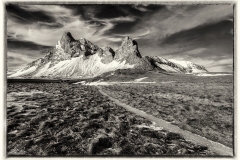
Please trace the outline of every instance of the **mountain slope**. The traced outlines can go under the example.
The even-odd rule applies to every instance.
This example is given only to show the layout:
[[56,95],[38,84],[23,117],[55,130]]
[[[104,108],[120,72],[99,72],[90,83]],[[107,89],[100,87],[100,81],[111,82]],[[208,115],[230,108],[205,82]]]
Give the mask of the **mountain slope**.
[[142,57],[138,49],[137,42],[128,37],[124,38],[119,48],[115,52],[111,47],[106,47],[103,49],[93,44],[89,41],[83,38],[76,40],[73,38],[70,32],[65,32],[60,41],[58,41],[55,48],[48,50],[45,56],[34,61],[28,64],[23,68],[19,70],[8,76],[10,78],[16,77],[31,78],[83,78],[81,77],[87,78],[94,77],[107,72],[114,71],[120,69],[138,69],[146,71],[151,70],[159,70],[167,72],[190,73],[195,73],[208,72],[203,66],[197,65],[187,61],[185,62],[174,60],[168,60],[161,57],[154,56],[152,57],[150,56]]
[[149,61],[150,61],[153,66],[159,70],[165,71],[168,72],[185,73],[197,73],[208,72],[205,67],[204,67],[200,65],[195,64],[189,61],[182,61],[171,59],[168,60],[164,58],[157,56],[146,56]]
[[206,68],[204,66],[195,64],[189,61],[181,61],[173,59],[169,59],[169,61],[178,65],[179,66],[181,66],[185,68],[188,73],[196,73],[207,72]]

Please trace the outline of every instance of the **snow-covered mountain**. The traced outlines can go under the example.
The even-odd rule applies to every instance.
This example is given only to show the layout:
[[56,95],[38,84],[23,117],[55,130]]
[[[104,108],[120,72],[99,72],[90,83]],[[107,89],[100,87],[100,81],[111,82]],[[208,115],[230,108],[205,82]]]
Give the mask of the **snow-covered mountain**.
[[55,47],[47,51],[44,57],[38,59],[28,64],[23,68],[16,71],[7,77],[11,78],[13,77],[34,78],[88,78],[97,76],[107,72],[114,71],[120,69],[125,69],[132,68],[130,69],[153,70],[159,70],[168,72],[189,73],[198,73],[207,72],[207,70],[202,66],[186,61],[168,60],[161,57],[154,56],[152,57],[150,56],[142,57],[138,49],[137,42],[128,37],[124,38],[120,47],[115,51],[110,47],[106,47],[103,49],[93,44],[89,41],[83,38],[76,40],[73,38],[70,32],[65,32],[60,41],[58,41]]
[[204,66],[195,64],[193,62],[187,61],[183,61],[172,59],[170,59],[168,60],[180,66],[184,67],[187,71],[189,73],[197,73],[208,72]]
[[189,61],[182,61],[171,59],[168,60],[162,57],[156,56],[146,56],[153,66],[159,70],[165,71],[168,72],[186,73],[197,73],[208,72],[205,68],[204,66],[195,64]]

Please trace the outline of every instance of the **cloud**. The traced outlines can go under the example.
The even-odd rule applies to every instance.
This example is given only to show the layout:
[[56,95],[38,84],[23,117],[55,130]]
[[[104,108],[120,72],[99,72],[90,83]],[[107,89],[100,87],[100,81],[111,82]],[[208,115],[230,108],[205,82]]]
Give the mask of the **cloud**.
[[43,11],[41,10],[35,10],[37,9],[31,10],[24,10],[28,7],[24,6],[26,7],[19,5],[9,4],[6,6],[7,14],[8,18],[10,18],[15,21],[22,24],[30,24],[41,21],[42,22],[55,22],[55,19],[51,16],[50,16]]
[[151,32],[152,33],[148,36],[154,39],[163,39],[167,36],[178,32],[181,31],[193,28],[204,24],[217,22],[227,18],[229,18],[233,16],[233,6],[231,5],[202,5],[199,7],[192,6],[196,9],[191,9],[192,5],[176,5],[174,6],[169,6],[161,10],[150,17],[143,17],[142,22],[137,25],[136,25],[134,29],[141,28],[148,28]]
[[123,11],[122,11],[120,6],[118,5],[104,5],[102,6],[96,7],[97,12],[94,15],[94,17],[101,19],[107,19],[116,18],[121,16],[124,17],[128,15]]
[[[92,17],[90,21],[81,20],[81,16],[73,15],[73,10],[69,9],[62,6],[48,5],[40,6],[42,5],[27,5],[25,6],[21,6],[22,11],[24,8],[26,12],[31,12],[36,11],[40,12],[52,17],[56,21],[52,22],[45,22],[39,21],[30,25],[20,24],[9,17],[7,25],[9,35],[13,35],[18,34],[19,37],[21,37],[21,40],[28,41],[32,41],[38,44],[43,45],[55,45],[61,37],[63,32],[68,31],[72,32],[75,38],[79,38],[83,37],[92,40],[94,42],[104,38],[105,39],[109,36],[103,35],[104,33],[114,28],[116,24],[114,23],[121,23],[119,22],[126,23],[135,21],[134,17],[127,16],[125,17],[122,16],[108,19],[100,19]],[[16,29],[15,25],[18,25],[18,28]],[[111,40],[112,38],[108,39]]]
[[208,49],[206,48],[198,48],[185,52],[186,55],[192,55],[195,56],[193,55],[198,55],[204,52],[208,51]]
[[[219,57],[227,55],[229,58],[233,58],[233,36],[228,32],[233,28],[233,24],[232,22],[227,20],[224,20],[219,22],[196,27],[191,29],[175,33],[167,37],[162,41],[160,40],[159,48],[162,50],[161,55],[165,56],[166,55],[170,55],[174,56],[179,55],[186,55],[194,57],[207,57],[207,59],[211,59],[213,57]],[[198,51],[200,51],[198,53],[193,55],[192,53]],[[202,48],[206,48],[203,50],[198,50]]]
[[[47,15],[51,16],[55,21],[54,23],[48,22],[44,22],[38,21],[37,23],[33,23],[29,25],[21,24],[11,19],[8,19],[7,27],[7,31],[12,33],[16,32],[16,27],[14,26],[18,26],[17,29],[18,34],[22,37],[22,40],[28,41],[32,41],[39,44],[44,45],[53,45],[60,39],[63,32],[67,30],[72,31],[79,35],[82,35],[83,37],[87,37],[87,34],[93,32],[94,28],[91,26],[86,25],[83,21],[80,20],[78,16],[72,16],[71,11],[71,10],[65,8],[60,6],[48,5],[41,6],[37,5],[28,5],[24,6],[20,6],[27,12],[27,11],[32,12],[33,10],[37,10],[39,12],[44,13]],[[42,27],[44,26],[49,26],[47,27]]]
[[[13,51],[8,51],[7,56],[7,66],[8,70],[13,70],[22,68],[27,64],[30,62],[31,62],[37,59],[42,57],[42,55],[36,54],[39,52],[35,51],[23,50],[11,50]],[[21,53],[24,51],[25,53],[26,54]]]
[[52,46],[50,46],[40,45],[30,41],[23,41],[15,39],[8,39],[7,41],[7,45],[8,51],[17,50],[33,50],[37,51],[46,50],[52,48]]
[[[116,5],[101,4],[103,5],[86,4],[46,5],[17,5],[11,4],[6,6],[7,12],[7,29],[8,49],[12,55],[9,59],[9,66],[14,65],[18,54],[25,56],[27,61],[18,61],[22,63],[30,63],[33,58],[38,58],[42,56],[40,50],[55,45],[65,31],[70,31],[75,39],[85,38],[101,47],[109,46],[116,50],[121,43],[122,38],[129,36],[138,42],[139,49],[142,55],[153,55],[162,56],[166,58],[172,58],[190,60],[204,65],[211,70],[230,70],[230,60],[226,65],[221,61],[225,59],[233,59],[233,5],[168,5],[136,4],[130,5],[126,4]],[[32,53],[27,50],[32,50]]]
[[146,9],[148,8],[143,5],[139,4],[135,5],[134,4],[134,8],[140,11],[145,12],[150,10]]
[[132,33],[128,34],[115,34],[113,35],[119,37],[123,38],[128,36],[129,37],[130,37],[135,40],[137,39],[141,39],[140,38],[145,36],[150,33],[149,30],[138,30],[140,31],[130,34]]

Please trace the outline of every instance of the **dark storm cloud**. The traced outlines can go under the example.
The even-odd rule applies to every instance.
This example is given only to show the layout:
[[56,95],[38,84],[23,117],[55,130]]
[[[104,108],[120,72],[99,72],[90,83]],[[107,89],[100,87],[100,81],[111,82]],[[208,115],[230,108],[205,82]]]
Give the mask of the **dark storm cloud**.
[[115,27],[109,30],[104,33],[105,35],[118,34],[122,34],[131,33],[134,27],[140,20],[138,19],[136,20],[135,20],[132,22],[116,22],[115,26],[113,26]]
[[11,61],[16,60],[16,58],[12,56],[8,56],[7,59],[7,61]]
[[52,14],[45,11],[37,10],[38,9],[32,10],[28,8],[30,8],[29,5],[20,5],[8,4],[7,3],[6,8],[8,19],[10,19],[14,21],[23,25],[37,24],[39,27],[44,28],[59,28],[63,27],[63,24],[56,22],[56,20]]
[[232,21],[228,20],[224,20],[219,22],[211,24],[201,25],[191,29],[178,32],[168,36],[165,39],[160,45],[169,44],[179,43],[185,41],[201,41],[211,39],[227,38],[232,38],[232,36],[230,32],[232,30],[233,26],[233,25]]
[[[64,7],[72,10],[73,15],[78,15],[87,23],[91,24],[95,23],[97,28],[105,26],[105,24],[101,22],[103,21],[101,20],[111,20],[116,18],[120,18],[116,21],[112,22],[114,26],[110,29],[105,32],[104,35],[115,34],[122,34],[132,32],[133,27],[140,22],[144,15],[145,16],[149,16],[166,7],[162,5],[145,5],[141,4],[135,5],[117,4],[113,5],[105,4],[94,5],[90,4],[88,5],[84,4],[86,5],[64,5]],[[133,18],[133,20],[131,21],[127,21],[123,18],[128,18],[126,17]]]
[[24,24],[28,23],[41,22],[55,22],[55,19],[44,12],[42,11],[36,11],[38,10],[32,11],[26,10],[21,7],[21,5],[7,4],[6,7],[7,15],[11,17],[13,19],[19,23],[23,23]]
[[101,5],[100,7],[99,5],[99,10],[95,15],[95,17],[101,19],[105,19],[116,18],[122,16],[122,17],[126,17],[128,14],[123,11],[122,10],[120,6],[121,5]]
[[51,28],[49,29],[53,28],[51,29],[61,28],[65,25],[62,24],[57,22],[53,23],[42,22],[38,22],[38,26],[42,28]]
[[[225,20],[212,24],[203,25],[187,30],[178,32],[171,35],[165,38],[160,44],[160,46],[164,46],[164,45],[177,47],[181,49],[181,52],[185,52],[189,50],[192,50],[196,48],[206,48],[209,50],[205,50],[202,54],[198,54],[199,57],[206,57],[207,55],[211,56],[211,54],[217,55],[219,56],[226,55],[233,56],[233,36],[231,32],[233,28],[233,22],[229,20]],[[179,54],[179,50],[178,52],[171,54]],[[197,56],[194,53],[193,56]],[[191,52],[188,53],[191,54]]]
[[142,4],[136,5],[130,5],[120,4],[118,5],[99,5],[97,11],[97,12],[95,15],[96,18],[103,19],[107,19],[121,17],[125,17],[131,15],[131,16],[135,16],[140,17],[150,13],[153,13],[165,7],[162,5],[140,5]]
[[[150,16],[160,10],[164,8],[164,6],[162,5],[119,5],[118,8],[118,10],[124,11],[127,16],[132,15],[130,16],[134,17],[134,21],[122,21],[124,22],[119,21],[115,23],[114,22],[114,27],[106,32],[105,35],[110,34],[125,34],[134,32],[135,28],[134,27],[141,22],[144,17],[146,17]],[[123,13],[122,15],[124,15]]]
[[82,4],[81,5],[79,4],[69,4],[65,5],[59,5],[65,8],[70,9],[72,12],[73,16],[80,16],[81,19],[86,20],[92,20],[91,13],[91,12],[95,10],[95,6],[97,5],[93,5],[89,4],[90,5],[84,4],[86,5]]
[[139,17],[145,15],[146,12],[150,12],[149,13],[158,11],[158,10],[163,8],[166,6],[160,5],[145,5],[141,4],[135,5],[127,4],[129,5],[123,4],[113,4],[115,5],[107,4],[82,4],[75,5],[71,4],[67,4],[69,5],[61,5],[64,7],[72,10],[74,16],[75,15],[79,15],[85,20],[89,20],[93,17],[91,17],[92,13],[94,15],[92,16],[99,19],[108,19],[120,17],[125,17],[130,15],[133,16],[137,16]]
[[13,39],[8,39],[7,42],[7,48],[9,51],[14,50],[33,50],[37,51],[46,50],[52,48],[52,46],[48,46],[40,45],[30,41],[26,41]]

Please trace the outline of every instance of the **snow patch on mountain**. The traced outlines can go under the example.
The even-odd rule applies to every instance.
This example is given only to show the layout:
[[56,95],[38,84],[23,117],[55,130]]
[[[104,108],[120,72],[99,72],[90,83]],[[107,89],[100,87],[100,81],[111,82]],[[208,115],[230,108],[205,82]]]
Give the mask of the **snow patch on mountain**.
[[37,67],[35,66],[32,67],[27,70],[11,75],[11,77],[16,77],[21,75],[33,73],[32,78],[33,77],[53,77],[57,78],[64,77],[78,78],[83,76],[86,77],[91,77],[99,75],[103,73],[113,71],[118,69],[122,69],[133,68],[134,66],[135,65],[130,65],[128,64],[124,61],[121,62],[113,60],[113,61],[107,64],[102,63],[100,59],[103,59],[96,54],[95,55],[89,56],[89,58],[84,60],[83,56],[78,57],[69,59],[70,60],[64,60],[57,63],[54,66],[50,67],[51,63],[52,62],[49,62],[38,69],[38,71],[34,74],[33,72],[35,71]]
[[183,61],[174,59],[169,59],[169,61],[179,65],[185,68],[187,68],[190,64],[191,66],[191,62],[187,61]]
[[35,75],[35,77],[38,77],[45,74],[46,71],[47,73],[47,70],[50,66],[51,62],[46,63],[48,64],[43,65],[43,67],[41,67]]
[[184,61],[173,59],[169,59],[169,61],[178,65],[186,69],[188,73],[198,73],[207,72],[207,70],[201,65],[194,64],[193,62],[188,61]]
[[193,63],[188,61],[184,61],[174,60],[175,59],[168,60],[162,57],[158,56],[146,56],[146,57],[151,64],[155,67],[155,69],[162,71],[168,72],[179,73],[183,73],[187,74],[192,73],[196,73],[209,72],[203,66],[199,65]]
[[35,71],[37,68],[36,66],[33,66],[31,67],[26,70],[22,69],[13,74],[7,77],[13,78],[11,77],[14,77],[23,76],[31,73]]
[[167,72],[174,72],[177,73],[182,71],[178,68],[175,68],[171,66],[164,64],[163,64],[156,62],[156,65],[160,68],[166,71]]

